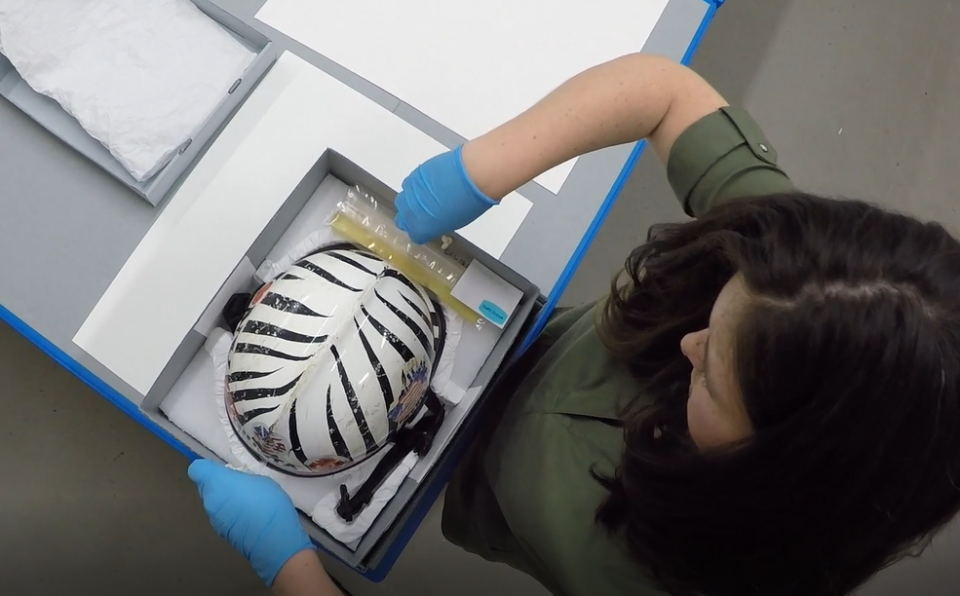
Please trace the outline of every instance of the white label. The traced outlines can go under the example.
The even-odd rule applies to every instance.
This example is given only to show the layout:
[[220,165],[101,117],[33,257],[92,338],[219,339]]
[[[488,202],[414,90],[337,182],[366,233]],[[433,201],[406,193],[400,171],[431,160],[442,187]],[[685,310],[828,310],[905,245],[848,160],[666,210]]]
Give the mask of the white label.
[[503,328],[519,304],[522,297],[522,292],[495,274],[479,262],[475,260],[469,265],[461,278],[451,291],[451,295],[500,328]]

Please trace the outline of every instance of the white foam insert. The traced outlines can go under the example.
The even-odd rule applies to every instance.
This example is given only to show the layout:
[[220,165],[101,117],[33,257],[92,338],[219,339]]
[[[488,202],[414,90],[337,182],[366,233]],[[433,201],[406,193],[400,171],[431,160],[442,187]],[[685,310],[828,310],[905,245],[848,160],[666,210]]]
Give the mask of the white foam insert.
[[[286,52],[269,72],[173,197],[74,337],[74,343],[140,393],[146,395],[189,332],[243,256],[317,160],[328,148],[340,153],[395,190],[418,164],[447,148],[387,110],[294,55]],[[459,233],[482,249],[498,258],[521,224],[532,204],[514,192],[501,204]]]
[[[577,0],[404,0],[269,0],[256,15],[258,19],[386,90],[467,139],[475,138],[521,113],[570,77],[592,66],[642,49],[670,0],[594,0],[588,3]],[[557,194],[573,167],[573,160],[536,178],[544,187]]]

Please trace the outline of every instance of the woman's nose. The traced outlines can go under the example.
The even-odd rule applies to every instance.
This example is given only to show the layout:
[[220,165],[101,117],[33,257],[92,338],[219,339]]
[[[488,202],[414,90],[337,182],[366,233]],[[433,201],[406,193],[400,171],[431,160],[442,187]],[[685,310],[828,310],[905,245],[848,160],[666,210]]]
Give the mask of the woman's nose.
[[687,334],[682,338],[680,343],[681,351],[689,360],[695,369],[702,370],[705,354],[705,346],[709,331],[707,328],[699,331]]

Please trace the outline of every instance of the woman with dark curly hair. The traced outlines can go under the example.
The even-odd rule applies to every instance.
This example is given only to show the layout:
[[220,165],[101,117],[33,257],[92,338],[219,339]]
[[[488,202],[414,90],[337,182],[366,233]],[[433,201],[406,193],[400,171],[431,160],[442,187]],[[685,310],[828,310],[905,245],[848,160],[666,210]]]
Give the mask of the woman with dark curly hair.
[[779,167],[773,147],[747,113],[732,107],[694,72],[661,58],[632,54],[582,73],[516,119],[462,147],[428,161],[408,178],[397,200],[399,225],[421,242],[469,223],[506,194],[557,164],[594,149],[646,138],[665,164],[672,186],[694,222],[656,228],[647,243],[633,251],[607,299],[555,316],[532,349],[515,364],[488,411],[484,431],[455,474],[446,495],[443,528],[449,540],[490,560],[504,562],[533,576],[554,594],[570,596],[843,596],[880,569],[922,545],[960,509],[960,244],[938,224],[924,223],[862,202],[821,198],[797,191]]

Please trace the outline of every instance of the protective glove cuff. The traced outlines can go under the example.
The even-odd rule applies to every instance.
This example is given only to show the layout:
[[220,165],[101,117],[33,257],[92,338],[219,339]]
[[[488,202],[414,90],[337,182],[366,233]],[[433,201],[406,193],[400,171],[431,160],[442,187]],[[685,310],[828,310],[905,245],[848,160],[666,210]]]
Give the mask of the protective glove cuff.
[[464,186],[468,189],[468,193],[484,211],[490,207],[495,206],[497,202],[482,192],[476,185],[469,175],[463,162],[462,154],[463,144],[454,150],[454,156],[458,170],[461,175]]
[[275,581],[277,576],[285,564],[295,555],[305,550],[316,550],[315,545],[304,535],[304,541],[296,545],[291,544],[290,547],[282,551],[273,552],[269,558],[259,561],[255,559],[251,561],[254,570],[268,587],[272,587]]

